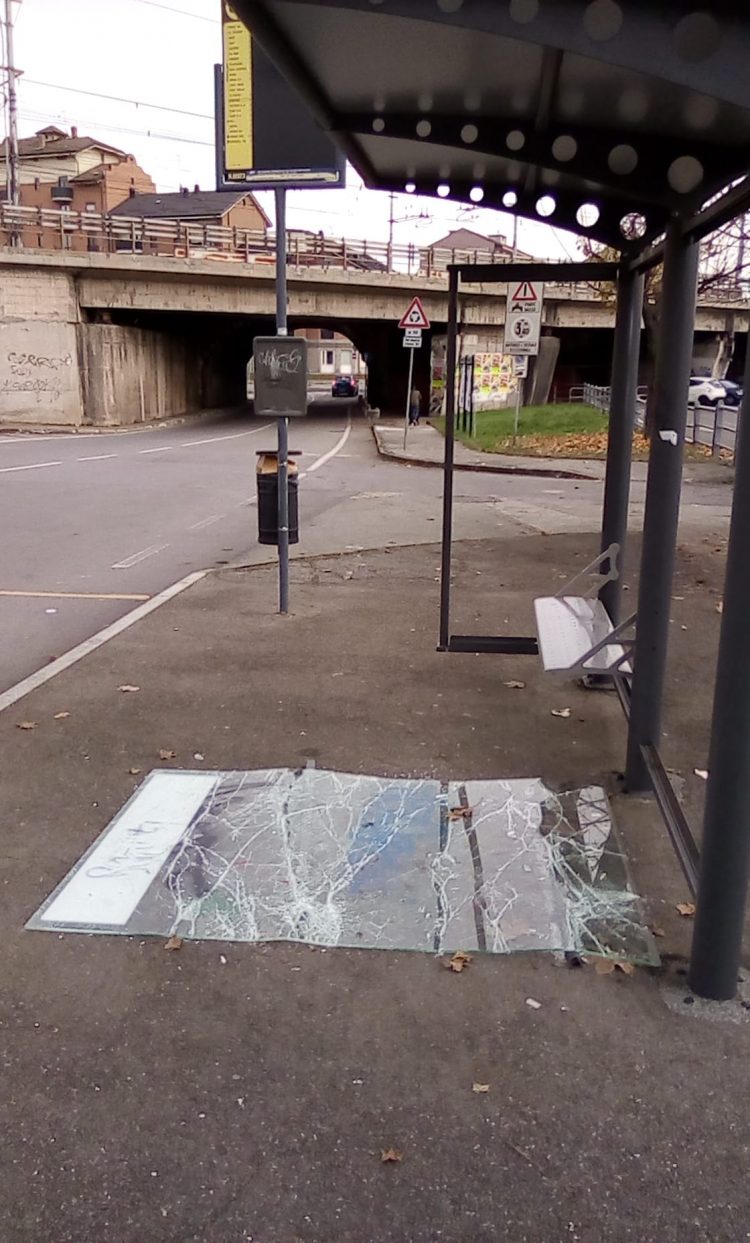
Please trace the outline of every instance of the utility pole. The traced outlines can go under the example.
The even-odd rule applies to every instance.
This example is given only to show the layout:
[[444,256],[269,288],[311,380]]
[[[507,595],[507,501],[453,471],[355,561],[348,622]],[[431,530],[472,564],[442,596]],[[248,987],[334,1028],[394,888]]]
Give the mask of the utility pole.
[[16,206],[19,202],[19,165],[17,115],[16,73],[14,57],[12,0],[4,0],[5,10],[4,26],[5,32],[6,65],[4,66],[7,77],[7,125],[8,131],[6,153],[7,178],[6,183],[6,199]]
[[395,220],[394,216],[395,192],[389,192],[389,231],[387,257],[387,269],[389,273],[393,270],[393,248],[394,226]]

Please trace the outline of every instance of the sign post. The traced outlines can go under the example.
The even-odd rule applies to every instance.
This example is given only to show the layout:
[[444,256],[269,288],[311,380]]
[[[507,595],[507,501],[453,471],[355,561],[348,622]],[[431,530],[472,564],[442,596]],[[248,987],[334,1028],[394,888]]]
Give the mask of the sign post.
[[231,0],[221,0],[223,64],[214,67],[217,190],[274,189],[276,213],[276,338],[255,339],[255,412],[277,418],[279,612],[288,613],[289,578],[288,563],[289,525],[288,416],[306,414],[306,341],[287,337],[286,242],[286,190],[293,187],[318,188],[344,187],[346,160],[239,16]]
[[[540,337],[543,300],[543,285],[529,281],[521,281],[508,297],[506,305],[504,352],[514,358],[514,373],[516,377],[516,398],[515,402],[513,444],[516,444],[519,422],[521,390],[521,379],[526,376],[528,369],[528,357],[538,355]],[[519,364],[523,364],[524,370],[519,370]]]
[[404,422],[404,448],[406,450],[413,379],[414,351],[422,346],[422,330],[430,328],[430,322],[427,317],[419,297],[415,296],[399,322],[399,327],[404,330],[403,346],[410,351]]

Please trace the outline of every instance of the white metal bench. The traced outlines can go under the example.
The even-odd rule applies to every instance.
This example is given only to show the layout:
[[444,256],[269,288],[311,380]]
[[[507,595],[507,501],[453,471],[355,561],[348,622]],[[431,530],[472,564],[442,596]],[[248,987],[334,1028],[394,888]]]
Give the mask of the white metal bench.
[[[637,620],[635,613],[615,627],[597,593],[604,582],[617,580],[619,573],[617,562],[620,549],[618,544],[613,544],[585,567],[553,597],[537,598],[534,603],[539,650],[545,672],[571,677],[601,674],[632,674],[633,631]],[[588,588],[581,594],[571,594],[577,585],[588,579]],[[609,564],[607,574],[600,573],[600,568],[606,560]]]

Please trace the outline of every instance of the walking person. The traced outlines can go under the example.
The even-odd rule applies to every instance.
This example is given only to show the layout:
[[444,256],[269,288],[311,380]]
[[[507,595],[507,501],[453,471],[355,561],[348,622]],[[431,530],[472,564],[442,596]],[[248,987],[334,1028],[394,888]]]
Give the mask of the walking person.
[[415,385],[412,389],[410,394],[409,421],[409,425],[418,425],[421,411],[421,401],[422,399],[420,390]]

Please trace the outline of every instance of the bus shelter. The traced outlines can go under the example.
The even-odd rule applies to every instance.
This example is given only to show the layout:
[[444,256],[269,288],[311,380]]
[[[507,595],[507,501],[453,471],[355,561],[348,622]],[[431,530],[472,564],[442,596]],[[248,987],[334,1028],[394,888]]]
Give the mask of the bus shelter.
[[[739,434],[713,714],[706,805],[700,851],[670,784],[659,755],[700,244],[715,229],[750,209],[750,14],[731,0],[715,0],[710,9],[685,0],[381,0],[232,0],[235,9],[370,187],[488,206],[575,231],[606,247],[616,262],[585,268],[585,279],[617,280],[617,299],[603,519],[599,618],[606,614],[608,632],[584,654],[623,652],[600,667],[617,685],[627,718],[626,787],[631,793],[653,791],[698,904],[688,981],[698,995],[721,1000],[734,996],[741,953],[750,847],[750,440]],[[612,562],[624,551],[644,272],[663,264],[660,326],[651,403],[651,438],[636,619],[621,618],[621,577]],[[452,459],[455,392],[448,387],[440,647],[446,650],[535,651],[548,641],[546,613],[537,611],[537,637],[451,636],[449,625]],[[583,264],[452,267],[447,375],[454,376],[459,281],[580,278]],[[750,348],[740,424],[750,417]],[[635,621],[634,639],[624,632]]]

